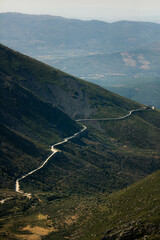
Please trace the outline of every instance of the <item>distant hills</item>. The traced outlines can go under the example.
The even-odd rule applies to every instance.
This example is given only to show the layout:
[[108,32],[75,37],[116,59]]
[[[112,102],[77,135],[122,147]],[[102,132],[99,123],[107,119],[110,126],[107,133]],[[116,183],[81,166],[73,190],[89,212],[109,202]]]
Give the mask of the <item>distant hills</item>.
[[155,23],[122,21],[113,23],[109,23],[98,21],[84,21],[44,15],[29,15],[14,13],[2,13],[0,16],[0,30],[1,28],[0,38],[1,42],[15,49],[28,54],[34,54],[31,56],[46,55],[56,56],[60,53],[64,55],[67,53],[73,54],[100,53],[104,53],[122,51],[127,51],[142,46],[159,41],[160,33],[160,25]]
[[12,48],[35,58],[64,71],[81,78],[85,79],[131,99],[138,101],[144,104],[150,104],[159,108],[160,97],[158,91],[159,87],[160,68],[159,64],[160,50],[160,24],[145,22],[121,21],[113,23],[108,23],[100,21],[84,21],[46,15],[29,15],[14,13],[4,13],[0,15],[0,42]]
[[[2,227],[1,233],[2,239],[23,239],[28,235],[44,233],[44,228],[46,234],[42,235],[44,239],[64,239],[68,238],[79,239],[84,235],[84,239],[88,234],[93,234],[95,239],[103,236],[107,229],[103,227],[103,235],[100,226],[101,216],[96,226],[97,233],[92,231],[92,216],[99,216],[99,210],[96,211],[98,215],[94,212],[103,201],[107,201],[109,193],[123,188],[145,177],[159,169],[160,115],[159,110],[147,110],[135,113],[130,117],[120,121],[92,122],[85,123],[87,127],[86,131],[76,138],[59,147],[60,151],[42,169],[22,180],[21,185],[26,192],[32,192],[33,198],[27,199],[22,195],[13,192],[16,179],[41,164],[50,152],[49,149],[52,144],[80,130],[83,127],[74,120],[78,118],[85,118],[116,117],[126,115],[130,110],[144,107],[145,106],[106,90],[99,86],[77,78],[4,46],[0,44],[0,59],[1,115],[0,119],[1,143],[0,151],[1,157],[0,169],[1,173],[0,181],[1,185],[0,198],[12,197],[12,199],[0,205],[1,209]],[[86,232],[84,227],[91,223]],[[134,219],[131,212],[130,219]],[[156,235],[157,230],[151,232]],[[42,231],[35,232],[37,228]],[[116,211],[115,205],[112,211]],[[148,234],[146,230],[142,234]],[[118,205],[120,200],[116,200]]]
[[111,53],[105,54],[99,54],[77,57],[55,60],[48,60],[48,64],[53,64],[57,67],[63,70],[71,73],[89,81],[100,85],[105,88],[124,96],[149,105],[153,105],[159,108],[160,106],[159,102],[160,97],[159,93],[160,85],[160,66],[159,62],[160,52],[159,44],[154,44],[154,46],[148,46],[131,51]]

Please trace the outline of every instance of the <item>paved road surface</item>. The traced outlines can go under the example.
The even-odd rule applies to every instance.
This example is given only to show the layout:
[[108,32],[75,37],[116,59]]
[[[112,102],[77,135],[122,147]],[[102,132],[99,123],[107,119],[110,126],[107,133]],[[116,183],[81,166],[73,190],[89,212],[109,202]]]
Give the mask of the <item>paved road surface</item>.
[[[31,193],[24,193],[20,188],[20,181],[25,178],[37,171],[44,167],[44,166],[54,154],[56,154],[59,150],[55,148],[56,146],[61,145],[65,143],[69,140],[74,138],[81,133],[86,130],[86,126],[85,126],[82,124],[83,127],[82,130],[67,138],[66,138],[62,141],[55,144],[51,146],[51,152],[52,152],[48,158],[37,168],[25,174],[21,177],[16,180],[15,187],[15,191],[19,193],[21,193],[30,198],[31,198]],[[78,122],[91,121],[105,121],[116,120],[120,120],[124,119],[128,117],[135,112],[142,111],[143,111],[147,108],[140,108],[142,109],[132,110],[127,114],[125,116],[114,118],[109,118],[91,119],[79,119],[75,120]]]
[[54,147],[60,145],[61,145],[65,143],[69,140],[73,138],[74,138],[81,133],[86,130],[86,126],[85,126],[82,124],[83,127],[82,130],[67,138],[66,138],[62,141],[55,144],[51,146],[51,152],[52,152],[48,158],[37,168],[25,174],[21,177],[16,180],[15,185],[15,191],[19,193],[21,193],[30,198],[31,198],[31,194],[29,193],[25,193],[21,190],[20,189],[20,181],[30,175],[44,167],[44,166],[54,154],[56,154],[59,150]]

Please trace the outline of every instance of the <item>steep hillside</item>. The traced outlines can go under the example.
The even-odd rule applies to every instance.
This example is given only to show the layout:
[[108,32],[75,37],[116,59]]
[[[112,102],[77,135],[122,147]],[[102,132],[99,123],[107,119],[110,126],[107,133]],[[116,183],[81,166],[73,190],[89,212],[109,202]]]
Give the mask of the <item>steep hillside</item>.
[[49,152],[49,149],[48,149],[37,144],[30,139],[10,129],[2,124],[0,124],[0,137],[1,135],[0,142],[0,154],[1,158],[0,169],[0,180],[1,188],[7,188],[14,189],[16,179],[25,172],[27,172],[32,169],[36,167],[45,159]]
[[160,236],[160,217],[159,213],[160,187],[160,171],[120,191],[109,195],[105,194],[100,194],[88,196],[84,195],[76,195],[71,196],[54,193],[40,193],[33,196],[30,200],[25,198],[10,191],[0,191],[0,197],[11,197],[10,201],[6,201],[5,203],[0,205],[2,222],[1,220],[2,227],[0,233],[2,239],[16,240],[21,239],[36,239],[40,238],[46,240],[54,239],[59,240],[69,239],[82,240],[102,240],[121,239],[125,240],[134,239],[138,239],[159,240]]
[[101,114],[111,116],[127,113],[128,110],[141,107],[142,105],[124,98],[105,90],[98,86],[91,84],[67,74],[49,66],[28,57],[20,54],[5,47],[1,45],[0,50],[1,55],[0,58],[0,68],[2,72],[10,76],[16,80],[19,84],[33,92],[35,94],[56,106],[63,111],[73,117],[89,117],[97,114]]
[[89,240],[92,235],[92,239],[99,239],[103,240],[120,239],[126,240],[133,239],[151,239],[158,240],[160,237],[160,204],[159,206],[160,194],[159,190],[160,188],[160,170],[154,174],[149,176],[143,180],[134,184],[127,188],[123,190],[116,193],[112,194],[107,197],[103,196],[99,198],[99,203],[97,208],[93,210],[90,220],[85,224],[83,231],[85,232],[84,236],[76,239],[82,239]]
[[[0,73],[0,80],[1,94],[0,98],[1,104],[1,112],[0,114],[1,122],[6,125],[13,129],[25,134],[29,137],[36,139],[46,144],[51,141],[54,135],[52,137],[52,128],[53,130],[53,134],[55,134],[55,139],[53,142],[57,141],[59,136],[64,137],[72,134],[79,129],[78,125],[65,114],[61,111],[55,107],[34,95],[31,91],[18,84],[16,76],[12,75],[7,75],[1,72]],[[58,136],[56,137],[56,131]]]
[[107,197],[100,197],[99,202],[97,209],[93,210],[90,221],[85,226],[83,230],[85,232],[85,236],[76,239],[82,239],[89,240],[91,235],[93,240],[94,239],[108,240],[115,239],[122,239],[126,240],[131,239],[153,239],[158,240],[160,236],[160,222],[159,205],[160,195],[159,191],[160,185],[160,171],[123,190],[116,193],[112,194]]
[[[154,172],[160,168],[159,144],[160,140],[160,112],[144,106],[108,91],[96,85],[81,80],[5,47],[0,45],[0,78],[1,94],[0,98],[1,106],[0,126],[1,134],[1,146],[0,150],[1,158],[1,188],[0,193],[1,199],[7,199],[1,205],[1,239],[24,239],[28,238],[57,239],[90,239],[91,234],[93,239],[103,237],[101,229],[106,231],[106,211],[104,207],[103,229],[97,224],[101,223],[99,208],[104,206],[99,204],[103,201],[110,201],[106,197],[110,193],[123,188],[136,181]],[[31,200],[22,194],[13,192],[16,179],[36,168],[48,157],[50,145],[79,132],[83,125],[73,120],[79,118],[115,118],[128,115],[128,117],[115,120],[99,121],[81,121],[86,125],[87,130],[65,143],[55,147],[60,150],[57,154],[53,155],[44,167],[25,178],[20,180],[21,189],[32,194]],[[96,225],[97,232],[91,232],[94,216],[100,217]],[[134,109],[142,109],[132,114],[127,114]],[[157,229],[150,229],[154,236],[157,232]],[[112,210],[117,209],[115,205]],[[112,228],[111,221],[109,227]]]
[[[6,125],[11,129],[24,135],[46,147],[56,142],[61,138],[69,136],[78,131],[80,127],[64,113],[61,110],[75,118],[79,117],[84,118],[116,117],[126,115],[132,109],[142,108],[142,105],[119,96],[95,85],[76,78],[35,60],[11,50],[1,45],[0,49],[1,57],[0,62],[2,95],[1,93],[1,123]],[[159,167],[159,152],[160,128],[159,124],[160,114],[158,111],[145,110],[145,111],[135,113],[129,118],[119,121],[86,122],[87,130],[82,141],[77,139],[61,147],[63,150],[61,154],[54,157],[54,161],[50,161],[42,170],[27,178],[22,183],[25,187],[34,190],[43,188],[45,191],[52,190],[57,184],[63,193],[64,189],[72,193],[76,191],[86,192],[103,191],[111,191],[125,186],[158,169]],[[29,184],[30,179],[34,179],[32,185]]]
[[1,162],[0,167],[1,175],[0,179],[1,187],[7,187],[14,188],[15,179],[22,174],[38,166],[46,157],[50,151],[49,146],[54,143],[69,135],[71,135],[81,128],[65,114],[58,109],[45,102],[34,95],[30,91],[19,85],[13,77],[0,72],[0,87],[1,91],[0,100],[0,113],[1,149],[0,147]]

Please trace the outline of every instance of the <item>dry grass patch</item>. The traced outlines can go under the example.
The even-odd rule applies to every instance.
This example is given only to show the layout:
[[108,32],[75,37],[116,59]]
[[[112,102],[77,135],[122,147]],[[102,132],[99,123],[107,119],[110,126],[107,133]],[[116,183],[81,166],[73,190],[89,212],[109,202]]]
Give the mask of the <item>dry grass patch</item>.
[[77,222],[77,221],[79,218],[79,216],[75,215],[71,216],[70,216],[66,218],[64,222],[68,225],[72,225],[73,223]]
[[48,216],[49,215],[45,215],[39,214],[38,216],[38,220],[47,220]]
[[[23,231],[27,231],[30,233],[25,235],[24,234],[22,235],[16,235],[17,239],[28,240],[40,240],[42,236],[45,236],[54,231],[56,231],[58,230],[53,227],[47,228],[40,227],[38,226],[32,227],[29,225],[21,229]],[[44,216],[46,220],[46,216],[40,214],[38,215],[42,215],[39,217],[42,217],[44,220]]]

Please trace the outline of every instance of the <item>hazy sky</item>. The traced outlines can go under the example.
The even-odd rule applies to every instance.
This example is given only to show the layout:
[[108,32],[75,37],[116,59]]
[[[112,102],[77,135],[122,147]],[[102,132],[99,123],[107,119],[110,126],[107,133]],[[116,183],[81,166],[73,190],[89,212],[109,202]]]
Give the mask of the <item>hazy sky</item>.
[[121,19],[139,18],[148,17],[160,17],[160,0],[0,0],[0,12],[16,12],[36,14],[49,14],[54,15],[74,18],[89,19],[100,19],[104,20]]

